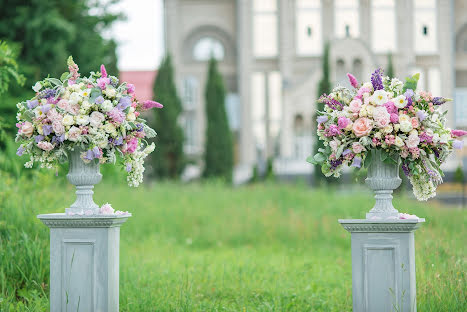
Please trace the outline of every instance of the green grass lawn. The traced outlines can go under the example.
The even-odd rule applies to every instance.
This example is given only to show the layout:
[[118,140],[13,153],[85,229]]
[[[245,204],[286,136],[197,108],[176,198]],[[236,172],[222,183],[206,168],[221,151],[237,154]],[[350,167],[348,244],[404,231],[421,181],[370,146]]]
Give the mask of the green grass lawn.
[[[121,228],[120,273],[120,311],[352,311],[350,235],[336,221],[340,218],[362,218],[373,204],[370,193],[346,193],[330,190],[313,190],[304,185],[259,184],[233,188],[214,183],[185,185],[164,183],[132,189],[122,185],[113,185],[108,181],[97,186],[95,200],[100,204],[110,202],[115,209],[131,211],[133,215]],[[0,311],[42,311],[47,308],[48,280],[48,229],[35,218],[35,214],[61,211],[74,200],[72,186],[52,182],[57,178],[38,175],[19,183],[12,179],[4,179],[0,184],[0,287]],[[441,207],[435,203],[420,203],[397,197],[394,203],[399,210],[424,217],[428,220],[416,233],[417,303],[419,311],[467,311],[466,252],[465,245],[467,211]]]

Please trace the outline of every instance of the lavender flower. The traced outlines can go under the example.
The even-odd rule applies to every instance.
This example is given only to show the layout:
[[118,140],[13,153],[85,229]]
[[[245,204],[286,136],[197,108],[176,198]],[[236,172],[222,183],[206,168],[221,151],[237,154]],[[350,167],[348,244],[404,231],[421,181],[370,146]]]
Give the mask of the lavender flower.
[[427,113],[423,110],[418,110],[416,114],[419,120],[422,121],[426,119],[427,115]]
[[93,153],[94,158],[100,158],[101,156],[101,152],[99,148],[98,147],[94,147],[92,150],[92,155]]
[[27,103],[27,105],[29,109],[33,109],[39,105],[39,104],[38,100],[28,100]]
[[44,136],[42,135],[36,135],[34,139],[36,143],[38,143],[44,139]]
[[336,160],[332,160],[330,161],[331,165],[331,170],[334,170],[335,169],[342,164],[342,159],[338,159]]
[[407,164],[403,163],[402,165],[402,169],[405,175],[408,177],[410,176],[410,172]]
[[318,101],[325,104],[329,107],[334,110],[342,110],[342,109],[344,105],[335,99],[330,96],[323,94],[319,99]]
[[359,168],[361,167],[361,163],[362,161],[361,157],[358,157],[358,156],[354,158],[352,163],[351,166],[354,167]]
[[101,96],[100,96],[96,98],[95,101],[96,104],[102,104],[104,102],[104,98]]
[[462,149],[463,147],[463,141],[458,140],[454,140],[452,144],[453,148],[456,149]]
[[324,122],[328,121],[328,116],[324,115],[323,116],[319,116],[317,117],[317,121],[319,124],[326,123]]
[[432,101],[433,105],[437,105],[438,106],[443,104],[451,100],[452,99],[449,99],[441,97],[434,97]]
[[50,135],[48,134],[52,133],[53,129],[52,125],[43,125],[42,129],[45,136]]
[[343,151],[342,155],[345,156],[349,154],[350,152],[351,154],[351,150],[349,149],[347,149]]
[[47,114],[47,112],[51,109],[51,105],[49,104],[44,104],[46,105],[42,105],[40,108],[40,110],[41,110],[43,114]]
[[131,171],[132,167],[133,166],[129,163],[127,164],[126,165],[126,171],[129,172]]
[[19,148],[17,150],[16,155],[21,156],[22,156],[25,150],[23,146],[19,146]]
[[121,111],[123,111],[131,105],[131,99],[129,97],[125,96],[120,98],[119,103],[116,107]]
[[94,156],[92,150],[88,150],[86,153],[86,156],[85,154],[84,159],[88,160],[90,161],[94,159]]
[[383,70],[380,68],[379,68],[372,74],[371,81],[371,82],[375,91],[384,89],[383,83],[382,80],[382,76]]
[[136,125],[136,131],[141,132],[145,129],[144,128],[143,124],[139,123]]
[[413,102],[412,98],[414,95],[414,91],[411,89],[407,89],[405,93],[404,92],[404,96],[405,96],[407,100],[407,104],[406,107],[407,107],[411,106]]
[[53,136],[52,139],[52,143],[62,143],[65,139],[65,134],[63,134],[59,136]]
[[39,94],[39,98],[46,98],[46,99],[48,98],[55,97],[57,90],[48,88],[44,90]]

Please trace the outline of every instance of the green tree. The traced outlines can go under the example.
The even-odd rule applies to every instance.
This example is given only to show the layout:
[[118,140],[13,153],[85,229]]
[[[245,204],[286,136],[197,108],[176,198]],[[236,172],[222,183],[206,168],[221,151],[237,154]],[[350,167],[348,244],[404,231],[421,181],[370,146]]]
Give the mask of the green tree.
[[[329,94],[332,89],[330,78],[330,73],[329,50],[329,42],[326,42],[324,48],[322,59],[322,77],[320,81],[318,87],[318,99],[323,93]],[[317,184],[322,183],[326,181],[332,181],[331,178],[327,178],[322,174],[320,165],[315,165],[314,170],[314,182]],[[316,134],[313,154],[317,153],[319,148],[324,148],[323,142],[319,140]],[[317,111],[324,111],[324,103],[317,103]],[[314,115],[314,120],[316,120],[317,114]],[[317,133],[315,128],[314,134]]]
[[232,178],[233,162],[233,153],[232,138],[225,108],[225,92],[223,79],[217,68],[217,61],[211,57],[208,67],[208,75],[205,93],[206,117],[207,121],[206,140],[204,160],[205,168],[203,174],[204,177],[223,177],[227,182],[231,182]]
[[155,114],[155,123],[153,126],[157,133],[156,142],[156,150],[153,156],[153,166],[155,175],[160,178],[178,179],[182,172],[185,164],[183,150],[184,135],[183,131],[177,122],[182,109],[181,101],[177,93],[176,86],[174,80],[174,72],[170,55],[168,55],[162,61],[154,85],[154,99],[164,105],[164,109],[158,110]]
[[389,52],[387,58],[388,58],[388,62],[386,71],[386,75],[390,78],[394,78],[395,75],[393,63],[393,57],[391,52]]
[[91,71],[97,71],[101,63],[105,64],[109,72],[113,75],[117,75],[116,65],[115,42],[104,38],[101,34],[110,27],[114,21],[123,16],[111,12],[111,8],[118,0],[106,1],[104,5],[101,1],[87,0],[0,0],[0,10],[1,14],[0,25],[0,38],[18,45],[20,49],[19,64],[21,71],[27,78],[25,86],[11,85],[8,92],[0,98],[0,114],[9,120],[13,120],[16,110],[15,104],[19,101],[34,96],[30,87],[36,81],[49,75],[57,77],[66,70],[66,58],[71,54],[80,67],[80,71],[86,75]]

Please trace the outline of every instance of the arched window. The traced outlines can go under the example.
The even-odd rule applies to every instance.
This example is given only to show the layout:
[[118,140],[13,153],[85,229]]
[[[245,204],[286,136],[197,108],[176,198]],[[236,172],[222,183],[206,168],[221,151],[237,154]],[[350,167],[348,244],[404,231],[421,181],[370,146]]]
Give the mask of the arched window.
[[347,71],[346,70],[345,61],[342,59],[338,59],[336,63],[336,81],[341,85],[346,85],[348,79],[347,79],[346,75]]
[[199,40],[194,46],[193,51],[193,58],[198,61],[206,61],[213,57],[218,60],[223,60],[225,55],[224,47],[220,41],[214,38],[210,37],[204,37]]
[[361,59],[354,59],[352,68],[352,72],[357,79],[360,80],[362,79],[363,68],[363,64]]

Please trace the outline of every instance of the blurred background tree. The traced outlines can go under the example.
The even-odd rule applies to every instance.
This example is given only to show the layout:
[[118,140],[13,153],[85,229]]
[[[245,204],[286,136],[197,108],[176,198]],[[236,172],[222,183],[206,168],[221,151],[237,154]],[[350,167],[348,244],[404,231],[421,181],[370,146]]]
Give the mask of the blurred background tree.
[[225,89],[223,79],[218,69],[216,59],[211,57],[208,67],[208,77],[205,91],[206,103],[206,117],[207,121],[206,140],[204,160],[204,167],[203,177],[222,177],[228,182],[232,182],[233,158],[233,154],[232,137],[229,126],[225,106]]
[[[332,89],[330,78],[329,52],[330,47],[328,42],[326,42],[324,47],[322,61],[322,70],[323,76],[319,82],[318,89],[318,99],[323,93],[329,94]],[[332,178],[327,178],[322,174],[320,165],[314,165],[314,177],[313,182],[317,185],[322,183],[331,182],[336,179]],[[316,128],[313,132],[316,136],[313,151],[313,155],[317,153],[319,148],[324,148],[324,145],[322,141],[318,139],[318,137],[316,134],[317,129]],[[317,111],[324,111],[324,103],[317,103]],[[315,121],[317,117],[316,112],[312,119]],[[315,126],[317,127],[317,122]]]
[[92,0],[0,0],[0,38],[18,49],[18,61],[21,72],[27,78],[24,87],[19,84],[11,84],[8,91],[0,99],[0,115],[13,124],[16,111],[15,103],[33,96],[33,92],[30,87],[34,82],[49,75],[58,76],[67,70],[66,61],[68,55],[72,55],[79,65],[81,73],[87,73],[98,70],[101,63],[105,64],[109,72],[113,75],[118,75],[117,68],[116,45],[113,40],[105,39],[102,34],[118,19],[123,18],[121,14],[110,12],[109,8],[119,1],[113,0],[104,2]]
[[181,101],[177,93],[174,77],[174,70],[172,64],[170,55],[168,55],[162,60],[154,85],[154,99],[164,105],[164,108],[155,112],[155,121],[152,126],[157,131],[156,144],[156,152],[152,154],[153,164],[154,174],[160,178],[178,179],[184,168],[185,163],[183,150],[184,136],[183,131],[177,121],[178,121],[182,108]]

